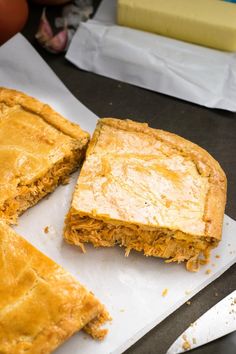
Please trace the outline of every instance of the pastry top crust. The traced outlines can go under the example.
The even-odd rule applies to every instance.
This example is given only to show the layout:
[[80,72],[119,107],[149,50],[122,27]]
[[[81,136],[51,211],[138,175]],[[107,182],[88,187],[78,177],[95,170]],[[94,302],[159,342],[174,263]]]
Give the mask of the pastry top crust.
[[8,107],[20,106],[25,110],[36,114],[43,119],[49,124],[53,126],[58,130],[71,137],[80,141],[82,146],[86,143],[89,137],[89,134],[81,129],[79,125],[69,121],[52,109],[49,105],[45,104],[34,98],[25,94],[25,93],[16,90],[0,87],[0,104],[4,104]]
[[139,225],[149,228],[160,227],[202,237],[210,237],[220,240],[221,238],[223,217],[226,199],[226,176],[218,163],[210,154],[200,147],[181,137],[171,133],[150,128],[147,124],[110,118],[100,119],[87,151],[86,160],[82,169],[73,198],[71,212],[91,216],[95,218],[122,223]]
[[82,328],[92,320],[103,313],[104,309],[103,305],[72,276],[60,266],[36,249],[24,239],[16,234],[11,228],[7,226],[4,222],[0,221],[0,301],[0,352],[7,354],[20,354],[27,353],[31,354],[50,353],[58,346],[74,333]]
[[84,149],[89,139],[89,134],[85,132],[77,125],[68,121],[47,105],[21,92],[4,88],[0,88],[0,164],[1,168],[0,181],[0,203],[2,203],[7,199],[15,196],[17,184],[29,184],[42,176],[57,162],[61,161],[77,149]]

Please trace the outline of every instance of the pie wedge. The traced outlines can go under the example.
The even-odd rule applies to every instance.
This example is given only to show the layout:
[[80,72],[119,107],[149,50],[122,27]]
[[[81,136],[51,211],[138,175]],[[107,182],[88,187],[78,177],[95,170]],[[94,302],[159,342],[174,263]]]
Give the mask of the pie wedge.
[[70,122],[57,113],[47,105],[42,103],[35,99],[17,91],[4,88],[0,88],[0,218],[4,219],[9,223],[16,223],[18,215],[36,203],[47,194],[52,191],[61,183],[65,183],[68,179],[69,174],[75,170],[84,156],[89,138],[89,134],[85,132],[77,125]]
[[104,322],[110,318],[103,305],[72,276],[60,266],[39,251],[17,234],[4,222],[0,220],[0,337],[0,354],[46,354],[50,353],[74,333],[83,328],[95,338],[102,339],[108,330],[98,327]]
[[180,262],[185,261],[188,270],[195,271],[199,269],[199,264],[208,261],[211,249],[217,246],[221,239],[223,218],[226,199],[226,177],[218,162],[202,148],[176,135],[160,130],[150,129],[148,125],[126,120],[106,118],[99,121],[86,155],[86,159],[82,168],[73,197],[72,204],[66,219],[64,237],[68,242],[80,246],[84,252],[84,244],[90,242],[96,247],[100,246],[109,247],[118,244],[126,248],[126,256],[132,250],[141,251],[147,256],[153,256],[165,258],[167,262]]

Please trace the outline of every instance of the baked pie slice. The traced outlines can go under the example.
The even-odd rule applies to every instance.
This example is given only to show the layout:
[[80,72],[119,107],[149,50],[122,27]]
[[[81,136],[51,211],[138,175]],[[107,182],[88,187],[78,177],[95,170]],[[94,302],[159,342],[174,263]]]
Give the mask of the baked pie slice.
[[47,354],[51,352],[73,334],[83,328],[95,338],[102,339],[106,334],[107,330],[99,327],[103,323],[109,319],[109,315],[102,304],[71,275],[60,266],[39,251],[24,239],[18,235],[4,222],[0,220],[0,337],[0,354]]
[[17,91],[4,88],[0,88],[0,218],[5,219],[9,223],[15,223],[19,215],[28,208],[36,203],[47,194],[52,191],[61,183],[65,183],[68,179],[69,174],[73,172],[79,165],[81,160],[84,156],[89,138],[89,134],[85,132],[77,125],[70,122],[57,113],[47,105],[42,103],[35,99]]
[[223,218],[226,199],[226,177],[218,162],[202,148],[176,135],[164,131],[149,128],[147,124],[143,124],[131,121],[106,118],[100,120],[88,148],[85,161],[80,174],[74,194],[71,207],[66,219],[64,237],[68,242],[80,246],[84,251],[84,244],[89,242],[96,246],[110,247],[118,244],[126,248],[126,256],[132,250],[141,251],[147,256],[155,256],[165,258],[167,262],[180,262],[185,261],[188,270],[193,271],[199,269],[199,263],[208,261],[211,249],[217,246],[221,238]]

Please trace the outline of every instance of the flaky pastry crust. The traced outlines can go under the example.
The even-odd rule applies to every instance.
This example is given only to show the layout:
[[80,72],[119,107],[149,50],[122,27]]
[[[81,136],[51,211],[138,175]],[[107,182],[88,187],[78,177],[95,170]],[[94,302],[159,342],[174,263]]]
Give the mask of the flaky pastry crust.
[[81,129],[79,125],[69,121],[62,116],[54,110],[48,105],[22,92],[16,90],[0,87],[0,104],[4,104],[8,107],[20,106],[27,111],[31,112],[38,115],[42,118],[48,123],[53,126],[60,131],[72,138],[79,140],[82,148],[87,142],[89,138],[89,134]]

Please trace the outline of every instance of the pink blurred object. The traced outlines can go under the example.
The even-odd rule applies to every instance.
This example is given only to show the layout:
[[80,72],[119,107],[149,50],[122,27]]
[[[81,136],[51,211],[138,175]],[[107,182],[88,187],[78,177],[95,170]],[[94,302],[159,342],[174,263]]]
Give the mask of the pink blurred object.
[[67,26],[66,21],[65,21],[64,25],[64,29],[55,35],[54,35],[50,24],[47,19],[46,15],[46,11],[45,8],[44,8],[42,13],[38,30],[35,36],[35,37],[42,46],[50,52],[56,54],[65,51],[67,47],[68,43],[68,38],[69,38]]
[[48,21],[46,15],[46,11],[44,8],[42,13],[38,30],[35,36],[39,43],[48,51],[57,54],[66,51],[67,48],[77,28],[81,22],[87,21],[93,12],[92,0],[74,0],[74,2],[63,7],[61,17],[55,18],[55,27],[62,29],[58,34],[54,35],[51,26]]

